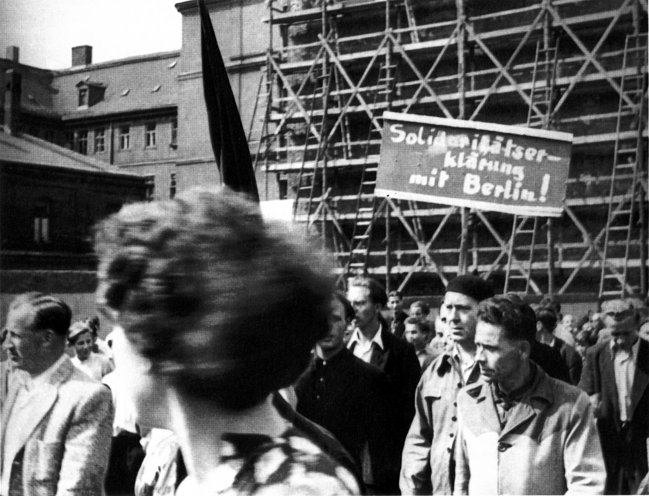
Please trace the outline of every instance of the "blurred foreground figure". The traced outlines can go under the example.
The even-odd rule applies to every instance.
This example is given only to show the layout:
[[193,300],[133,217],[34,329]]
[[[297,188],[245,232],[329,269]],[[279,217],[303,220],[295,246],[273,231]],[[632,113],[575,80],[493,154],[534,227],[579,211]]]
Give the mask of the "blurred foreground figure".
[[4,344],[17,371],[13,375],[0,421],[2,454],[0,494],[4,496],[23,495],[103,495],[103,481],[108,463],[113,415],[113,409],[109,390],[75,367],[65,352],[66,338],[70,325],[71,309],[61,300],[52,296],[38,293],[28,293],[17,297],[10,306],[6,324],[8,335]]
[[97,251],[100,258],[98,300],[116,322],[113,345],[117,373],[129,377],[138,424],[171,428],[176,434],[189,475],[180,485],[176,494],[253,494],[265,491],[280,494],[300,493],[341,494],[358,493],[358,485],[350,472],[338,464],[280,414],[272,402],[272,392],[292,384],[308,364],[312,346],[328,332],[327,319],[332,287],[327,265],[294,233],[286,237],[286,226],[265,225],[256,206],[224,188],[216,191],[193,190],[170,201],[129,205],[103,223],[97,236]]
[[532,345],[536,332],[535,314],[519,297],[501,295],[482,301],[478,309],[475,339],[476,358],[483,380],[460,391],[457,398],[458,410],[458,434],[456,444],[456,474],[454,494],[603,494],[606,475],[601,447],[590,403],[586,394],[578,388],[552,378],[530,359]]

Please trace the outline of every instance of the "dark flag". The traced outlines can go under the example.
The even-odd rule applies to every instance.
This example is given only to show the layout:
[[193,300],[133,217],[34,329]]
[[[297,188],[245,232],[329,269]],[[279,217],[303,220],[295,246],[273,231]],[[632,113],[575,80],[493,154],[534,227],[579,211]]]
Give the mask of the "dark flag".
[[224,184],[237,192],[247,193],[254,200],[259,202],[259,195],[247,141],[238,110],[208,11],[203,0],[198,0],[201,23],[201,39],[203,86],[208,118],[210,137],[217,164]]

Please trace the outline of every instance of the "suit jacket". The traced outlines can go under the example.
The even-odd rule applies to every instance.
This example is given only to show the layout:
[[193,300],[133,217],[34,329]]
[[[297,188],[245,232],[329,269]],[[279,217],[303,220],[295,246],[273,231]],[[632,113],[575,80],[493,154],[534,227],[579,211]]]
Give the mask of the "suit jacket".
[[[38,496],[63,495],[100,495],[104,493],[103,484],[108,463],[112,432],[113,406],[109,389],[74,367],[67,357],[54,372],[21,419],[24,428],[22,432],[24,437],[20,439],[15,451],[6,455],[12,461],[9,489],[9,495]],[[22,381],[12,381],[7,398],[7,408],[3,411],[2,426],[5,427]]]
[[399,309],[395,314],[393,318],[386,319],[388,323],[388,327],[393,334],[398,337],[402,338],[405,330],[405,321],[408,317],[407,313]]
[[580,387],[589,395],[599,394],[598,425],[605,457],[608,475],[607,492],[618,492],[620,480],[618,478],[620,467],[624,464],[627,472],[631,477],[631,485],[637,486],[647,472],[647,439],[649,435],[649,354],[649,342],[640,338],[635,373],[631,394],[630,419],[628,427],[623,433],[621,424],[612,351],[608,341],[596,345],[588,349],[580,383]]
[[573,347],[569,345],[561,339],[555,337],[553,347],[557,351],[558,351],[568,370],[570,380],[570,384],[575,385],[579,383],[581,376],[583,364],[583,360]]
[[387,323],[381,318],[381,337],[384,347],[383,351],[376,345],[373,349],[370,364],[374,365],[382,370],[386,374],[388,383],[388,395],[386,401],[391,410],[389,414],[392,420],[393,427],[386,435],[386,441],[391,447],[390,477],[393,481],[393,492],[398,492],[398,480],[400,468],[402,450],[407,433],[414,416],[414,402],[415,392],[421,373],[420,365],[412,345],[390,333]]
[[533,341],[530,354],[530,359],[539,366],[550,376],[570,384],[570,377],[568,368],[561,356],[560,352],[548,345],[543,344],[538,341]]
[[310,420],[330,431],[353,457],[356,463],[360,468],[363,458],[363,449],[367,444],[370,457],[373,482],[379,492],[389,492],[389,481],[383,480],[389,469],[389,454],[386,450],[385,435],[391,428],[386,408],[387,380],[384,373],[377,368],[364,362],[353,355],[348,349],[344,348],[336,355],[325,362],[315,357],[295,385],[295,390],[298,400],[296,410]]
[[512,408],[506,422],[502,428],[489,385],[480,382],[462,389],[458,395],[458,435],[456,445],[456,467],[455,494],[602,494],[604,490],[605,472],[601,448],[591,406],[588,397],[576,387],[551,378],[537,367],[535,380],[528,392]]

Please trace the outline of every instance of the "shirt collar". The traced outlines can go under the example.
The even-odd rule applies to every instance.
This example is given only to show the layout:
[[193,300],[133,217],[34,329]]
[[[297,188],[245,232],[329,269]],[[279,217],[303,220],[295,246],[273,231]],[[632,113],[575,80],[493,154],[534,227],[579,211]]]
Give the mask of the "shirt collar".
[[[634,360],[638,353],[640,339],[639,335],[636,339],[635,343],[631,346],[630,351],[630,355],[633,360]],[[615,357],[616,353],[617,350],[613,339],[609,340],[609,344],[612,356]]]
[[[375,334],[371,342],[377,344],[381,350],[384,350],[384,346],[382,338],[383,325],[379,321],[379,326],[378,330]],[[353,333],[348,345],[349,348],[354,344],[358,345],[362,342],[361,339],[361,334],[360,329],[356,328]]]
[[[454,344],[451,351],[451,355],[452,359],[462,366],[463,369],[467,369],[471,367],[475,364],[475,357],[470,357],[470,355],[466,353],[461,353],[458,349],[457,344]],[[470,359],[470,361],[465,362],[462,358]]]
[[66,360],[67,356],[64,352],[58,360],[54,362],[51,366],[40,374],[34,377],[29,378],[27,384],[28,390],[42,385],[47,383],[51,378],[55,372],[62,364]]

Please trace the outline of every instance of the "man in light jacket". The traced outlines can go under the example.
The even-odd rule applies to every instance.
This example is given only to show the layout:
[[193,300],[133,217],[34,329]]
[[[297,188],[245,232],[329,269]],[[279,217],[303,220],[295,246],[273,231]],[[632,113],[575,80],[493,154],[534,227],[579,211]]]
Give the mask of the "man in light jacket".
[[552,378],[530,360],[531,343],[536,331],[535,315],[531,308],[516,296],[496,296],[482,302],[478,308],[476,332],[476,358],[483,380],[462,390],[458,395],[458,435],[456,445],[456,467],[455,494],[603,494],[606,474],[600,442],[589,397],[577,388]]
[[104,493],[103,483],[108,463],[113,419],[113,408],[110,390],[73,366],[65,351],[66,336],[70,326],[71,312],[67,304],[54,296],[37,293],[28,293],[17,297],[10,305],[6,326],[8,335],[4,344],[17,371],[13,375],[0,421],[1,438],[0,495],[50,496],[59,495],[79,496],[100,495]]

